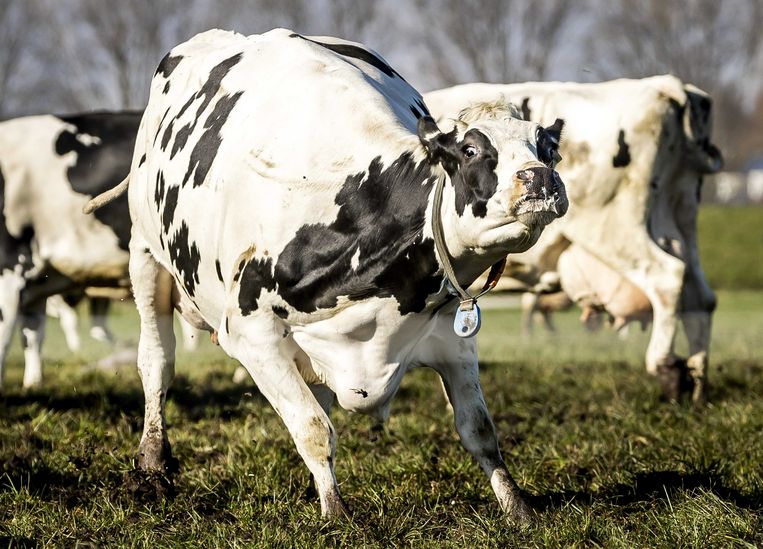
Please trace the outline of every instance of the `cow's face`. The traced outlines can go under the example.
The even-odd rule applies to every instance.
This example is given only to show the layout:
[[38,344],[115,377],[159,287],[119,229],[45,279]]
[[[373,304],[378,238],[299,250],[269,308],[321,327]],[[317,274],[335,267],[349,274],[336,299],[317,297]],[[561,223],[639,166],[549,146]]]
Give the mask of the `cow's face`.
[[476,106],[462,111],[454,129],[448,133],[442,133],[431,118],[419,119],[418,133],[431,161],[440,163],[450,177],[455,201],[454,215],[443,222],[451,227],[450,239],[456,239],[462,250],[513,252],[524,251],[534,244],[544,227],[554,219],[566,214],[568,203],[564,186],[554,166],[559,157],[558,150],[562,122],[558,120],[552,127],[545,128],[519,118],[515,109],[503,103]]
[[712,134],[712,99],[707,93],[691,84],[686,84],[685,89],[687,96],[687,105],[684,111],[683,118],[684,132],[687,137],[687,153],[689,164],[703,174],[717,173],[723,166],[723,157],[718,148],[709,141]]

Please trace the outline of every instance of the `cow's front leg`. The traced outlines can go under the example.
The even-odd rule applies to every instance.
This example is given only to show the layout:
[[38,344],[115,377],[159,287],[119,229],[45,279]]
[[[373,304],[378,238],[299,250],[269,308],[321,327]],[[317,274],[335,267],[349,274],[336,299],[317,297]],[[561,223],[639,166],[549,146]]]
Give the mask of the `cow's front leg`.
[[172,280],[170,274],[157,263],[144,246],[139,245],[131,241],[129,266],[135,302],[140,316],[140,335],[138,349],[138,368],[143,387],[145,400],[144,427],[139,449],[139,465],[144,471],[165,473],[174,471],[175,466],[166,432],[165,413],[166,396],[174,375],[174,364],[175,342],[171,298]]
[[479,379],[476,357],[473,362],[451,363],[440,365],[435,368],[441,375],[447,396],[453,408],[456,428],[464,447],[477,461],[488,477],[501,507],[514,520],[523,524],[529,522],[532,511],[520,494],[520,490],[508,472],[499,449],[495,428],[485,403]]
[[46,300],[42,299],[33,304],[25,306],[21,312],[21,341],[24,352],[25,366],[23,381],[23,388],[29,388],[39,386],[42,382],[42,367],[41,352],[45,329],[45,312]]
[[298,451],[313,477],[320,498],[322,515],[330,517],[348,514],[347,508],[339,493],[334,471],[336,439],[335,431],[326,411],[334,394],[319,387],[314,388],[315,394],[300,375],[291,351],[283,337],[284,328],[281,320],[273,315],[258,311],[246,316],[234,312],[222,322],[218,338],[221,347],[231,356],[239,360],[249,373],[260,391],[267,399],[282,419],[290,433]]
[[9,269],[0,271],[0,389],[3,387],[5,370],[4,369],[5,359],[8,351],[18,315],[20,302],[20,293],[24,286],[24,277]]
[[699,264],[699,259],[696,252],[696,239],[691,239],[688,245],[689,257],[689,266],[682,296],[682,320],[689,345],[689,357],[687,361],[687,366],[694,384],[692,399],[695,404],[702,404],[706,398],[707,384],[707,374],[712,323],[712,316],[717,304],[717,300],[715,294],[710,287]]
[[688,341],[689,351],[689,357],[687,361],[687,366],[693,381],[692,401],[696,404],[702,404],[706,398],[707,384],[707,373],[709,358],[708,358],[712,323],[712,312],[683,312],[682,320]]
[[46,314],[51,317],[58,318],[65,340],[70,351],[77,353],[81,348],[81,342],[78,329],[79,321],[78,315],[74,307],[70,305],[66,302],[61,294],[56,294],[48,298],[46,304]]
[[685,363],[677,358],[673,351],[678,319],[677,312],[682,291],[685,268],[684,262],[661,249],[658,245],[649,239],[642,247],[638,247],[639,238],[633,238],[633,249],[642,250],[648,255],[636,265],[636,269],[625,271],[626,277],[644,292],[652,305],[653,313],[653,324],[646,355],[646,366],[649,373],[656,376],[660,382],[663,394],[669,400],[677,400],[684,389],[687,380]]

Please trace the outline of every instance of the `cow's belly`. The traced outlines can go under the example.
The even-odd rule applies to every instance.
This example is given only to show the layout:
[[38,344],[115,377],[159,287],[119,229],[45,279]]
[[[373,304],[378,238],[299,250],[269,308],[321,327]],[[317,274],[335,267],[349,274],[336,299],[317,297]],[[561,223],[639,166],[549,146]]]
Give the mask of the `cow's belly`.
[[68,224],[62,222],[63,229],[59,228],[56,232],[41,227],[36,233],[37,253],[43,265],[49,265],[60,273],[78,284],[89,285],[124,285],[128,277],[128,252],[120,248],[116,237],[113,233],[96,222],[80,227],[73,222]]
[[312,323],[292,327],[292,336],[295,343],[309,359],[310,367],[301,370],[307,382],[323,383],[335,392],[340,406],[351,411],[371,413],[386,407],[398,389],[403,376],[414,364],[412,358],[414,346],[426,333],[427,315],[408,315],[401,317],[397,310],[397,302],[392,299],[372,299],[352,306],[327,319]]

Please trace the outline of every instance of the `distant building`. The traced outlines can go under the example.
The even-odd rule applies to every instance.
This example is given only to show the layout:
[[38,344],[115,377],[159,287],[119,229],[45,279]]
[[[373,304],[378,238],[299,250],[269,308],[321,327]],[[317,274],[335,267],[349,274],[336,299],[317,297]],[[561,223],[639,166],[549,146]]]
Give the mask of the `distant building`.
[[763,204],[763,159],[761,159],[761,166],[753,168],[745,172],[723,172],[710,176],[705,177],[702,193],[702,201],[706,203],[713,203],[733,205],[752,204]]

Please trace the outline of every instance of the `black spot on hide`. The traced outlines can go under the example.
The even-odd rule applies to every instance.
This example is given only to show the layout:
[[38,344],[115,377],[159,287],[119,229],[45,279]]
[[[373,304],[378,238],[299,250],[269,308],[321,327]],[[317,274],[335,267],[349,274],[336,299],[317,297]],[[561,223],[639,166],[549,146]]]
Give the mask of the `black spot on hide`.
[[189,228],[184,220],[179,229],[175,233],[172,238],[168,239],[168,248],[170,259],[181,279],[178,280],[183,286],[189,297],[194,297],[195,293],[195,286],[199,281],[198,268],[201,257],[199,250],[196,244],[189,241]]
[[155,76],[161,73],[164,78],[168,78],[182,60],[184,56],[172,56],[169,52],[160,62],[155,73]]
[[162,225],[165,233],[168,233],[169,229],[174,218],[174,214],[177,206],[179,191],[178,185],[167,189],[166,197],[162,214]]
[[[55,153],[61,156],[74,152],[74,163],[67,169],[67,176],[72,189],[76,192],[90,196],[97,195],[116,186],[129,174],[134,145],[142,113],[138,112],[95,112],[87,114],[57,117],[62,121],[73,126],[73,130],[68,129],[61,132],[55,141]],[[117,238],[119,247],[124,250],[128,249],[131,225],[127,203],[127,193],[123,195],[95,211],[93,215],[102,223],[111,228]]]
[[245,263],[240,278],[239,301],[239,306],[243,315],[248,315],[255,311],[259,308],[258,301],[263,290],[275,291],[276,285],[272,270],[272,258],[264,258],[262,259],[252,259]]
[[619,148],[617,154],[614,156],[612,161],[613,167],[617,168],[624,167],[629,165],[631,161],[631,157],[629,151],[629,147],[625,140],[624,134],[624,130],[620,129],[618,136],[618,144]]
[[295,33],[289,36],[293,38],[299,38],[314,43],[342,56],[357,59],[374,66],[375,68],[391,78],[395,77],[403,79],[393,68],[377,55],[370,51],[358,46],[350,44],[332,44],[315,41]]
[[190,178],[191,174],[194,174],[193,187],[200,186],[205,180],[222,142],[221,130],[233,108],[243,92],[239,92],[233,95],[222,97],[216,104],[213,111],[204,123],[205,132],[201,135],[192,152],[188,168],[183,180],[184,186]]
[[218,278],[220,282],[224,282],[221,270],[221,265],[219,259],[216,259],[215,262],[216,273]]
[[272,311],[279,317],[285,320],[288,316],[288,311],[285,307],[279,306],[272,306]]
[[[302,226],[280,254],[273,272],[279,295],[298,311],[307,312],[335,306],[340,295],[356,301],[374,296],[396,298],[401,314],[423,310],[427,296],[439,290],[441,280],[432,240],[423,238],[426,207],[434,180],[427,162],[415,163],[410,153],[404,153],[385,169],[379,158],[373,159],[368,170],[348,177],[334,200],[340,208],[336,219],[329,224],[314,224]],[[359,251],[357,268],[352,268],[352,257]]]
[[531,111],[529,107],[529,97],[525,97],[522,99],[521,108],[522,116],[524,120],[529,121],[531,120]]
[[[234,66],[240,61],[242,54],[238,53],[223,61],[212,69],[207,80],[204,84],[191,98],[181,110],[176,118],[182,116],[191,103],[196,101],[202,99],[196,110],[194,120],[185,125],[177,132],[170,157],[173,158],[179,150],[184,148],[188,138],[194,130],[205,111],[219,91],[223,79]],[[224,98],[223,98],[218,101],[218,105]]]

